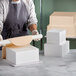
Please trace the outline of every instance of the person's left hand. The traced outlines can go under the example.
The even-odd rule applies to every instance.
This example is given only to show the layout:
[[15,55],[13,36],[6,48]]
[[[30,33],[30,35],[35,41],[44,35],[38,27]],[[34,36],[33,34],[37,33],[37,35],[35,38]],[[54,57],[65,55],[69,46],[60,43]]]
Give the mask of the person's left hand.
[[[36,30],[33,30],[32,33],[32,35],[38,35],[40,33]],[[33,41],[39,41],[41,39],[36,39]]]
[[4,40],[3,39],[2,35],[0,35],[0,41]]

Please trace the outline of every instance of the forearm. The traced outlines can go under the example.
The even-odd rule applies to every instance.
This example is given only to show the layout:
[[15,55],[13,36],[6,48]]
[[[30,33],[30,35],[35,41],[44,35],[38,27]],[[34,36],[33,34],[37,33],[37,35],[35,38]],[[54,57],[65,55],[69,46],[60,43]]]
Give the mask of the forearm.
[[33,24],[29,26],[28,28],[32,33],[33,30],[37,30],[37,25],[35,24]]
[[[39,33],[37,29],[37,25],[35,24],[33,24],[28,27],[29,29],[32,33],[32,35],[38,35]],[[37,39],[34,41],[39,41],[41,39]]]
[[35,6],[33,2],[33,0],[29,0],[29,5],[30,9],[29,13],[30,12],[28,19],[28,26],[31,31],[36,30],[37,30],[37,22],[38,22],[35,11]]

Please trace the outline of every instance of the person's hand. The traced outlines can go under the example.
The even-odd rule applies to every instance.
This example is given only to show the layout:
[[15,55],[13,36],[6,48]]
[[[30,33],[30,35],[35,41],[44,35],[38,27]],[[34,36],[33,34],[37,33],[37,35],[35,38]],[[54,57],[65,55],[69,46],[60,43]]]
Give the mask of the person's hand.
[[[32,35],[38,35],[40,33],[36,30],[33,30],[32,33]],[[39,41],[41,39],[36,39],[33,41]]]
[[[4,40],[3,39],[2,35],[0,35],[0,41]],[[0,45],[0,46],[4,46],[5,45]]]
[[4,40],[3,39],[2,35],[0,35],[0,41]]

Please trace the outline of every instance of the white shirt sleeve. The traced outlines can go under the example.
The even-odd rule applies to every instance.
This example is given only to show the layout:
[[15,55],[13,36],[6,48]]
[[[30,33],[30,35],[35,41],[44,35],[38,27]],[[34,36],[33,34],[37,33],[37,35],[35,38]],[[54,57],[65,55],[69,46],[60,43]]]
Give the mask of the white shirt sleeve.
[[1,34],[3,27],[3,5],[1,1],[0,2],[0,34]]
[[30,26],[32,24],[36,24],[37,26],[37,21],[38,23],[35,11],[35,6],[33,2],[33,0],[30,0],[29,4],[30,10],[30,12],[28,20],[28,26]]

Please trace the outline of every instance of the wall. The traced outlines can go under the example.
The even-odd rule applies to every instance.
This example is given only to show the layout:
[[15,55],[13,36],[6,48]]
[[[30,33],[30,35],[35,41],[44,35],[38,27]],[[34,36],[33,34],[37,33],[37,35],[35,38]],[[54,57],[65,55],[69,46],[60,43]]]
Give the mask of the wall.
[[[42,24],[41,22],[42,30],[43,30],[42,33],[44,36],[46,35],[46,27],[49,23],[49,18],[50,14],[54,11],[54,0],[42,0]],[[34,0],[35,4],[36,11],[38,20],[38,31],[40,28],[40,0]],[[41,43],[39,42],[35,42],[35,46],[41,48]],[[42,39],[42,44],[43,42],[42,47],[42,49],[45,42],[45,37]]]
[[[43,32],[42,34],[45,36],[46,34],[46,27],[49,23],[49,18],[50,14],[54,11],[59,11],[72,12],[76,12],[76,0],[42,0],[42,24],[41,24]],[[40,25],[39,27],[40,23],[40,6],[39,8],[40,4],[39,0],[34,0],[35,2],[36,11],[38,20],[39,21],[38,24],[38,29],[40,29]],[[71,44],[70,42],[71,46],[70,44],[71,48],[74,49],[76,49],[76,39],[67,39],[71,41]],[[40,42],[36,43],[38,42],[35,42],[36,47],[42,48],[41,47],[41,46]],[[45,42],[46,41],[44,37],[42,43],[43,41],[43,46]]]
[[76,12],[76,0],[54,0],[55,4],[55,11],[65,11],[72,12]]
[[[54,0],[55,3],[54,7],[55,5],[55,11],[59,11],[72,12],[76,12],[76,0]],[[70,45],[71,49],[76,49],[76,39],[67,39],[70,40]]]

